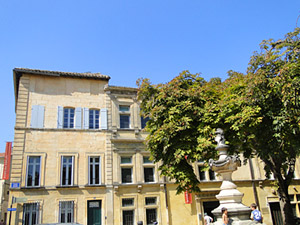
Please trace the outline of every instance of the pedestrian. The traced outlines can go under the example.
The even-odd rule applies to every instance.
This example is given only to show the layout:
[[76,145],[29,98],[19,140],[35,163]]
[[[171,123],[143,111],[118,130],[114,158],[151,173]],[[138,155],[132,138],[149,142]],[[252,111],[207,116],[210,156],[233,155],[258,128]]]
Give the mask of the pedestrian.
[[223,207],[221,210],[222,214],[222,219],[223,225],[228,225],[229,223],[228,211],[227,208]]
[[204,217],[205,225],[210,225],[211,222],[213,222],[213,218],[211,217],[206,213],[204,213]]
[[257,221],[261,223],[263,222],[263,217],[261,213],[257,208],[257,205],[254,203],[252,203],[250,207],[251,207],[252,212],[251,213],[251,217],[250,215],[251,220]]
[[5,224],[3,220],[1,220],[0,225],[4,225]]

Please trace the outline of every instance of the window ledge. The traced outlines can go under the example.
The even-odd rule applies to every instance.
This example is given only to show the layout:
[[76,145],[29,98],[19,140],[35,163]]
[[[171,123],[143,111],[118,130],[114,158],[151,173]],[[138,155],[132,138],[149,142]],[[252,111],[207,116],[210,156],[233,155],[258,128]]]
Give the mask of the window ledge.
[[97,185],[99,184],[94,185],[90,184],[87,184],[83,186],[88,188],[99,187],[106,187],[106,185],[101,184]]
[[45,187],[44,186],[40,186],[30,187],[25,186],[20,188],[21,189],[45,189]]
[[72,185],[68,186],[59,186],[61,185],[55,187],[59,189],[72,188],[79,188],[79,186],[78,185],[74,185],[70,186]]

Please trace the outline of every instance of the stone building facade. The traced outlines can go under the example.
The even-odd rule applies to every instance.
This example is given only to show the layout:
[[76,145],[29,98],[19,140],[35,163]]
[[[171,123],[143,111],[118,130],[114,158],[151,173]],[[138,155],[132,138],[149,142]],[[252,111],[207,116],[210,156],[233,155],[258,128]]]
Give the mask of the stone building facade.
[[[11,171],[10,190],[10,205],[13,198],[20,200],[12,203],[16,211],[11,212],[11,224],[68,223],[107,225],[133,225],[140,221],[149,225],[155,223],[167,225],[187,224],[194,225],[202,225],[204,212],[209,213],[219,205],[215,196],[219,191],[221,182],[212,171],[202,171],[203,162],[195,163],[195,171],[201,182],[201,192],[193,195],[191,204],[185,204],[184,195],[176,195],[176,184],[159,175],[158,166],[151,161],[143,143],[147,134],[143,130],[146,120],[140,116],[140,110],[136,88],[109,86],[109,76],[96,73],[74,73],[17,68],[13,69],[16,107],[16,119]],[[257,201],[264,216],[266,224],[271,224],[278,214],[278,200],[272,186],[272,182],[264,177],[263,165],[256,158],[233,174],[233,178],[240,191],[245,194],[243,202],[246,206]],[[295,211],[299,216],[300,194],[300,174],[298,169],[290,192],[294,199]]]

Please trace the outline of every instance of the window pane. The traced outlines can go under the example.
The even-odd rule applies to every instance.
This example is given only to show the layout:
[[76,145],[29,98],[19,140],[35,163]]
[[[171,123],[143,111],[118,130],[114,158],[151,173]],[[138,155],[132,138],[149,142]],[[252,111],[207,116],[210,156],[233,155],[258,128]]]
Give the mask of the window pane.
[[156,205],[156,197],[146,197],[145,201],[146,205]]
[[143,118],[145,117],[141,117],[141,127],[142,129],[146,127],[146,123],[149,121],[149,117]]
[[145,182],[154,182],[154,168],[144,168],[144,178]]
[[154,162],[149,159],[151,157],[148,157],[144,156],[143,159],[143,163],[146,164],[150,163],[151,164]]
[[122,200],[122,207],[133,206],[134,204],[134,199],[132,198],[125,198],[123,199]]
[[154,222],[156,222],[156,216],[157,218],[156,213],[156,209],[146,209],[146,219],[147,225],[153,225]]
[[132,157],[121,157],[121,164],[131,164],[132,162]]
[[298,194],[296,195],[297,201],[300,201],[300,194]]
[[99,184],[101,183],[100,178],[100,157],[96,156],[98,157],[90,157],[89,164],[90,165],[89,168],[89,184],[95,184],[93,185]]
[[132,210],[123,210],[123,225],[134,225],[134,211]]
[[210,169],[209,170],[209,179],[212,180],[216,180],[215,173],[215,172]]
[[120,115],[120,128],[130,128],[130,116],[128,115]]
[[73,128],[74,126],[74,108],[64,108],[64,112],[63,116],[64,114],[63,123],[63,128]]
[[119,111],[122,112],[126,112],[130,111],[130,107],[128,106],[119,106]]
[[33,225],[38,223],[38,218],[39,204],[37,203],[25,203],[23,206],[23,225]]
[[61,185],[73,185],[73,157],[71,156],[62,156],[62,164],[61,181]]
[[40,182],[40,156],[30,156],[29,158],[28,156],[27,172],[27,176],[26,180],[27,184],[26,184],[28,187],[39,186]]
[[202,166],[198,166],[199,175],[200,179],[200,181],[206,180],[205,171],[202,171],[203,167]]
[[132,183],[132,169],[130,168],[122,168],[122,183]]
[[89,129],[98,129],[99,127],[99,110],[94,109],[90,109],[89,112]]
[[74,202],[72,201],[62,201],[64,202],[60,202],[60,221],[58,222],[63,223],[71,223],[73,222],[74,210]]

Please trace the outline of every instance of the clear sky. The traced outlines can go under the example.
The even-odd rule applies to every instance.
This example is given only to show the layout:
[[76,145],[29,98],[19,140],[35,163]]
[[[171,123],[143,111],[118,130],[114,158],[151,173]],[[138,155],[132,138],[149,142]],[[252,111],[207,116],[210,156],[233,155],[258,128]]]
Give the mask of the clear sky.
[[0,0],[0,49],[1,103],[0,152],[5,152],[5,141],[13,141],[13,137],[15,118],[15,108],[12,70],[16,67],[73,72],[98,72],[111,76],[110,85],[135,87],[136,80],[141,77],[148,78],[154,83],[167,82],[184,70],[188,70],[193,73],[202,73],[203,78],[220,77],[225,80],[228,69],[245,73],[251,54],[259,49],[259,44],[262,40],[271,38],[278,39],[294,29],[296,25],[300,26],[300,18],[297,24],[297,20],[300,13],[300,0],[290,0],[284,1],[272,0],[168,0],[37,0]]

